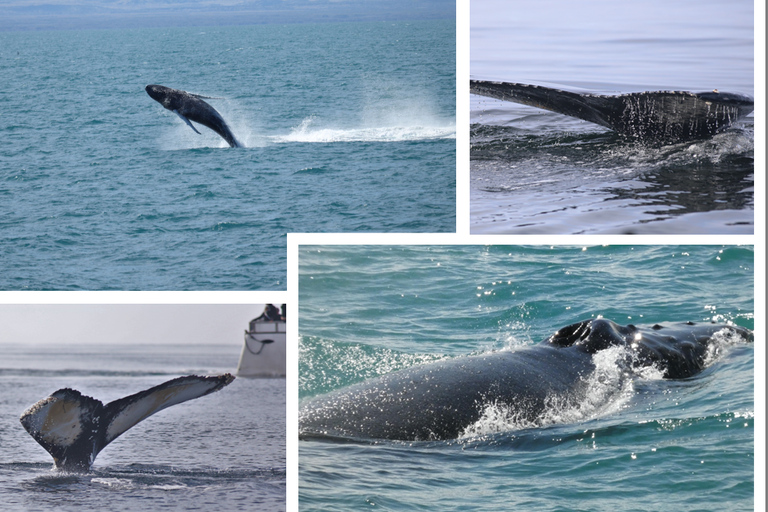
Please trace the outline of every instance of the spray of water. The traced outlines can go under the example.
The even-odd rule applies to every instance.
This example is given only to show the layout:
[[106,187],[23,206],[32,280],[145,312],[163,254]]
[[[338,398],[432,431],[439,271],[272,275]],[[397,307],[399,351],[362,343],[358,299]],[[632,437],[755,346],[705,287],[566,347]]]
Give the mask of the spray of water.
[[410,141],[447,138],[455,138],[455,125],[445,123],[439,124],[428,124],[435,121],[410,124],[405,120],[399,125],[367,126],[348,128],[320,127],[316,116],[306,118],[288,134],[269,136],[270,140],[275,143],[303,142],[308,143],[355,142],[387,142]]
[[646,366],[629,369],[626,362],[634,356],[630,348],[617,346],[596,353],[593,357],[594,370],[584,377],[581,384],[576,391],[567,395],[554,395],[547,397],[543,411],[537,418],[531,418],[524,414],[526,404],[510,404],[494,403],[484,404],[480,419],[462,432],[459,438],[464,439],[487,436],[503,432],[545,427],[558,424],[579,423],[618,412],[630,401],[635,392],[634,379],[651,380],[663,379],[663,371],[653,366]]

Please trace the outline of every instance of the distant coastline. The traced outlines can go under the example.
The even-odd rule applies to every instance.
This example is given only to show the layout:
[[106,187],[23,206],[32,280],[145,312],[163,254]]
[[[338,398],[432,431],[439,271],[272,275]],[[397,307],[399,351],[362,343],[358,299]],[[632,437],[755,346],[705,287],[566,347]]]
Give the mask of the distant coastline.
[[286,2],[245,2],[230,6],[223,2],[194,3],[173,0],[133,5],[133,2],[122,2],[118,5],[105,1],[100,4],[84,5],[76,0],[57,3],[19,0],[0,6],[0,31],[74,30],[85,29],[148,28],[194,26],[211,26],[340,22],[355,21],[390,21],[436,19],[455,19],[455,1],[429,0],[415,3],[409,0],[402,0],[365,2],[355,1],[338,2],[298,0]]

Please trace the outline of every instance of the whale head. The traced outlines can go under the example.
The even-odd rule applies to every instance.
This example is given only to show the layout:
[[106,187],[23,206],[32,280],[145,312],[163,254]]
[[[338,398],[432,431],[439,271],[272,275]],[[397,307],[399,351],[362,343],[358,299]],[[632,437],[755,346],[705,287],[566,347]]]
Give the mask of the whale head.
[[144,88],[150,97],[161,104],[166,108],[172,110],[178,107],[174,105],[177,95],[175,90],[171,88],[160,85],[148,85]]
[[647,327],[638,327],[632,324],[621,325],[607,319],[599,318],[579,322],[562,328],[542,342],[559,348],[572,348],[592,355],[611,347],[622,346],[627,348],[631,367],[642,367],[654,364],[663,371],[666,378],[687,378],[699,372],[705,367],[708,350],[713,341],[724,341],[728,336],[747,342],[753,342],[753,335],[748,329],[731,325],[711,323],[697,323],[689,322],[673,324],[657,324]]
[[545,341],[549,343],[561,347],[579,347],[587,353],[594,353],[612,346],[626,344],[633,336],[637,329],[634,325],[630,324],[625,326],[616,323],[610,320],[599,318],[601,319],[587,320],[564,327],[560,329]]

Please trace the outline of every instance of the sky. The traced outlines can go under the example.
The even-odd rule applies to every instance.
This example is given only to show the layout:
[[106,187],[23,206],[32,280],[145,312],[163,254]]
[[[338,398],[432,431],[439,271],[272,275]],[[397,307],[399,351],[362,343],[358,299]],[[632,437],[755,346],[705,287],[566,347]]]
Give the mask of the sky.
[[250,320],[260,315],[264,308],[264,304],[217,304],[210,305],[192,304],[98,304],[92,305],[52,304],[0,304],[0,343],[49,344],[91,343],[140,344],[225,344],[240,345],[243,341],[243,334]]

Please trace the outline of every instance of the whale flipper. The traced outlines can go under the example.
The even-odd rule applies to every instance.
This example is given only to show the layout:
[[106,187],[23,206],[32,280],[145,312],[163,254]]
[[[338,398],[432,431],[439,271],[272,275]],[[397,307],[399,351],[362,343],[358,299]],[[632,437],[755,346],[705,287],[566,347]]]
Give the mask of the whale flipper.
[[33,438],[51,454],[57,468],[73,471],[87,471],[100,451],[112,441],[136,424],[155,413],[168,407],[215,392],[233,381],[235,377],[230,374],[211,377],[189,376],[176,378],[154,387],[103,405],[100,401],[69,388],[60,389],[33,405],[21,415],[20,421]]
[[197,133],[200,134],[200,132],[194,127],[189,119],[176,110],[172,111],[177,114],[185,123]]
[[192,96],[196,98],[203,99],[217,99],[219,100],[224,99],[226,98],[220,97],[214,97],[202,95],[194,93],[188,93]]
[[606,127],[625,137],[650,142],[673,143],[709,137],[724,130],[753,111],[754,103],[750,96],[715,91],[700,93],[673,91],[640,92],[613,96],[582,94],[545,87],[513,83],[476,80],[470,80],[470,93],[532,106],[571,116]]

